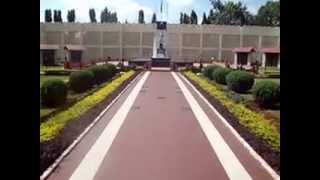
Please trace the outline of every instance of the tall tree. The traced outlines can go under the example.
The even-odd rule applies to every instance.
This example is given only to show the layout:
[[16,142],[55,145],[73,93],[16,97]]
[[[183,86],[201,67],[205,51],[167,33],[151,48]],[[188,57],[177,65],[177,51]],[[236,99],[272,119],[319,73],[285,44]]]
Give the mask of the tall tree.
[[156,15],[154,12],[153,14],[151,23],[156,23],[157,20]]
[[101,23],[117,23],[118,21],[116,12],[113,12],[109,11],[107,7],[101,12],[101,14],[100,19]]
[[191,22],[191,20],[189,16],[185,13],[184,12],[183,19],[183,24],[190,24]]
[[63,22],[62,17],[61,10],[58,10],[57,13],[57,18],[59,23],[62,23]]
[[184,15],[181,11],[180,14],[180,24],[184,24]]
[[139,24],[144,24],[145,23],[144,18],[144,11],[143,10],[139,10],[139,14],[138,19]]
[[96,23],[97,22],[96,17],[95,10],[93,9],[89,9],[89,15],[91,23]]
[[193,24],[197,24],[197,15],[194,10],[192,10],[190,16],[190,20],[191,22],[189,23]]
[[202,23],[200,24],[208,24],[208,21],[205,13],[203,13]]
[[69,11],[68,10],[67,17],[68,22],[75,22],[75,10],[73,9]]
[[215,15],[213,11],[213,10],[212,8],[209,12],[208,18],[207,19],[207,23],[210,24],[214,24],[215,22]]
[[58,11],[56,10],[54,10],[54,18],[53,19],[55,23],[59,22],[58,15]]
[[52,16],[51,9],[46,9],[45,12],[45,22],[52,22]]
[[261,6],[258,11],[256,19],[256,23],[259,25],[268,26],[280,26],[280,1],[267,1],[265,5]]

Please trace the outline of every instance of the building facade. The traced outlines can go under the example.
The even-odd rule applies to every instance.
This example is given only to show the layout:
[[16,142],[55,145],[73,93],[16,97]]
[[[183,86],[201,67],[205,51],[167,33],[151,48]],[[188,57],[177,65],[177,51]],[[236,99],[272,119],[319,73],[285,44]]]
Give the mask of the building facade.
[[[112,59],[123,59],[128,60],[134,58],[151,58],[153,53],[153,39],[156,29],[155,24],[111,24],[89,23],[40,23],[40,45],[54,45],[58,47],[55,51],[55,62],[64,62],[64,46],[76,45],[84,47],[82,55],[82,61],[88,61],[96,59],[105,59],[109,57]],[[177,24],[168,24],[166,33],[167,40],[166,45],[168,54],[173,60],[196,59],[200,57],[203,59],[227,60],[232,63],[234,59],[233,49],[241,47],[254,47],[256,50],[252,58],[262,62],[262,48],[280,48],[280,27],[243,26],[205,25]],[[40,62],[42,57],[40,53]]]

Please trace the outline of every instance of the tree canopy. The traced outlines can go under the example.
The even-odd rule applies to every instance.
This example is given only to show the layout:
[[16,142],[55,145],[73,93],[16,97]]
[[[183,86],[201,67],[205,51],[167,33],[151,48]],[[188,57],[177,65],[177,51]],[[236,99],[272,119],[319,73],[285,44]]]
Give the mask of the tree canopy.
[[139,10],[139,14],[138,19],[139,24],[144,24],[145,23],[144,18],[144,11],[143,10]]
[[73,9],[69,11],[68,10],[67,18],[68,22],[75,22],[75,10]]
[[52,22],[52,14],[51,9],[46,9],[45,12],[45,22]]
[[91,23],[96,23],[97,22],[96,18],[96,14],[94,9],[89,9],[89,15]]
[[102,23],[117,23],[118,21],[117,17],[117,13],[115,12],[113,12],[109,11],[107,7],[101,12],[100,21]]
[[153,14],[151,23],[156,23],[157,20],[156,15],[154,12]]

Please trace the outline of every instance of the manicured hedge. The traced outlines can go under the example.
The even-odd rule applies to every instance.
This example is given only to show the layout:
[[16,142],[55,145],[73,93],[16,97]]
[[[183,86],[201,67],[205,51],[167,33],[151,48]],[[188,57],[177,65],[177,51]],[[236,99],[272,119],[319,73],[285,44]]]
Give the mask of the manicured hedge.
[[94,75],[91,71],[87,70],[81,70],[83,71],[79,71],[71,73],[69,80],[69,83],[70,89],[74,91],[75,92],[80,93],[85,91],[91,88],[94,83]]
[[277,83],[272,81],[264,80],[266,81],[261,81],[256,83],[252,90],[253,96],[256,102],[262,107],[268,108],[273,106],[280,101],[280,85]]
[[214,81],[215,79],[215,81],[220,84],[224,84],[225,86],[226,82],[226,77],[231,71],[231,69],[225,68],[218,68],[212,73],[212,77]]
[[90,67],[88,70],[92,72],[93,74],[94,83],[99,85],[100,84],[107,81],[108,80],[112,78],[112,74],[111,69],[106,66],[92,66],[94,67]]
[[52,117],[51,117],[45,122],[40,125],[40,142],[50,141],[51,140],[55,138],[63,129],[68,123],[74,120],[87,111],[103,100],[107,97],[119,87],[128,79],[133,75],[134,75],[134,71],[130,71],[125,73],[118,78],[112,81],[104,87],[94,93],[93,94],[86,97],[67,109],[67,110],[60,112]]
[[68,92],[68,88],[65,82],[59,79],[52,79],[44,82],[41,87],[41,104],[44,106],[52,108],[64,104],[66,101]]
[[242,71],[236,70],[238,71],[233,71],[229,73],[226,77],[226,82],[228,86],[228,88],[236,92],[241,93],[247,92],[247,91],[251,89],[254,83],[254,76],[248,72]]
[[211,80],[212,80],[212,74],[216,69],[221,68],[220,66],[216,65],[210,65],[206,67],[203,69],[203,75]]
[[234,102],[229,98],[227,97],[226,93],[221,90],[218,86],[211,83],[207,80],[198,76],[193,73],[189,72],[183,73],[189,78],[200,86],[204,90],[221,102],[233,115],[239,119],[240,124],[248,128],[252,133],[266,141],[269,145],[275,149],[275,150],[280,151],[280,133],[266,120],[262,114],[253,111],[247,108],[243,104]]

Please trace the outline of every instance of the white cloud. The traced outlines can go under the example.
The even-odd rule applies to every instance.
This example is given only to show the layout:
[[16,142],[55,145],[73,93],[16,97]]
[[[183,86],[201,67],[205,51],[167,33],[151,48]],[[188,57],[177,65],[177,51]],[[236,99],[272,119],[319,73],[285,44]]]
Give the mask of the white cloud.
[[182,7],[191,5],[193,2],[193,0],[168,0],[168,2],[167,0],[168,4],[176,7]]

